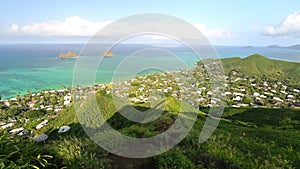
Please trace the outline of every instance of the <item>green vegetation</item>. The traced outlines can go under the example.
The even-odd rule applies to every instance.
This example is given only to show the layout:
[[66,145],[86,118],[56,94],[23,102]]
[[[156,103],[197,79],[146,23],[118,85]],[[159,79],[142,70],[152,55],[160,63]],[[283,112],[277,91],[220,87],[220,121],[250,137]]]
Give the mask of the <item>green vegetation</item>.
[[[72,106],[60,112],[56,118],[50,121],[48,125],[43,128],[39,132],[48,134],[50,139],[43,143],[33,143],[30,139],[22,137],[15,137],[12,139],[5,139],[9,136],[2,133],[0,143],[2,156],[0,165],[6,166],[2,168],[20,168],[24,166],[27,168],[60,168],[64,167],[71,168],[183,168],[295,168],[299,167],[300,151],[300,136],[299,132],[300,116],[300,110],[292,109],[272,109],[236,108],[226,108],[222,119],[219,126],[211,138],[203,144],[198,143],[199,135],[205,121],[206,115],[199,111],[197,120],[193,128],[189,133],[187,137],[171,150],[155,157],[143,159],[129,159],[113,155],[96,146],[88,137],[79,124],[73,107]],[[118,131],[124,134],[135,137],[150,137],[158,134],[169,128],[177,117],[178,107],[177,101],[172,99],[168,99],[166,111],[156,120],[152,122],[144,124],[135,123],[126,119],[113,109],[113,103],[110,101],[111,95],[105,95],[97,94],[98,102],[102,110],[109,114],[107,122]],[[71,126],[71,130],[67,133],[57,134],[57,128],[62,125],[67,125]],[[138,105],[135,109],[145,109],[144,105]],[[207,108],[200,110],[207,113]]]
[[53,153],[51,152],[51,148],[46,147],[38,145],[37,145],[30,140],[24,137],[17,137],[12,139],[8,139],[9,135],[7,133],[1,132],[0,135],[0,167],[1,169],[8,168],[6,169],[23,168],[52,168],[57,167],[55,163],[54,164]]
[[228,74],[233,70],[243,75],[259,77],[264,76],[273,77],[274,79],[281,80],[287,80],[289,79],[293,81],[298,84],[300,81],[300,63],[283,61],[279,60],[272,60],[263,56],[258,54],[255,54],[245,58],[240,58],[238,57],[222,59],[221,60],[226,73]]
[[[222,59],[227,76],[226,81],[227,88],[226,101],[229,106],[241,106],[238,108],[226,107],[218,128],[204,144],[199,144],[199,136],[204,124],[209,110],[207,106],[211,101],[210,97],[213,91],[209,85],[209,78],[201,73],[206,71],[200,66],[193,70],[182,71],[176,74],[169,73],[138,77],[134,79],[116,84],[102,84],[88,87],[71,89],[83,94],[88,91],[96,91],[96,103],[104,115],[104,120],[120,133],[131,137],[144,138],[155,136],[167,130],[178,117],[180,106],[179,97],[201,106],[200,110],[193,110],[198,116],[193,127],[185,138],[177,145],[169,151],[154,157],[141,159],[133,159],[121,157],[110,153],[97,146],[87,135],[81,125],[94,129],[101,126],[98,122],[100,114],[93,114],[86,118],[80,118],[80,124],[78,117],[85,117],[88,108],[93,106],[88,97],[84,95],[87,101],[86,107],[80,107],[83,111],[75,111],[74,105],[71,101],[71,90],[67,89],[59,91],[44,91],[40,93],[31,93],[8,100],[0,102],[1,127],[5,124],[13,123],[14,129],[23,127],[31,132],[27,135],[7,134],[12,128],[0,129],[0,168],[124,168],[149,169],[158,168],[162,169],[167,168],[216,168],[220,169],[227,168],[247,169],[258,168],[298,168],[300,164],[300,109],[294,109],[290,108],[299,106],[299,89],[290,87],[290,83],[297,84],[299,80],[299,63],[293,63],[271,60],[259,55],[253,55],[243,59],[239,58]],[[143,111],[149,110],[151,99],[155,98],[159,102],[162,94],[168,97],[164,101],[165,107],[155,107],[154,111],[164,110],[160,116],[152,122],[144,123],[137,123],[124,118],[116,107],[113,101],[111,91],[113,87],[127,93],[118,92],[120,100],[128,93],[130,103],[136,110]],[[183,98],[178,91],[179,87],[187,90],[193,79],[186,78],[191,72],[198,78],[193,89],[189,89],[191,94]],[[33,138],[43,133],[50,137],[45,142],[35,143]],[[58,133],[58,128],[67,124],[71,129],[64,133]],[[127,104],[120,107],[123,112],[131,112],[130,106]],[[161,89],[155,97],[151,97],[150,89]],[[48,120],[48,124],[39,129],[35,127],[44,120]],[[182,84],[177,86],[172,77],[177,77]],[[123,83],[132,85],[125,89]],[[189,116],[185,116],[185,120],[189,120]]]

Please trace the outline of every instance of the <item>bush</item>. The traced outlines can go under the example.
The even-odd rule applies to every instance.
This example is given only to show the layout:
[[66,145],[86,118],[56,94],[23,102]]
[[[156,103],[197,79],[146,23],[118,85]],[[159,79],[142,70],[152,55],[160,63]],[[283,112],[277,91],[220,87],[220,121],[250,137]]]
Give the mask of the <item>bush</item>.
[[32,119],[30,118],[35,119],[40,118],[44,116],[46,114],[45,110],[31,110],[27,111],[25,114],[24,112],[24,117],[28,118]]
[[23,137],[17,137],[10,139],[8,139],[8,135],[2,132],[0,134],[0,168],[45,168],[49,167],[50,168],[54,168],[55,166],[52,160],[53,156],[48,154],[47,152],[52,152],[44,147],[41,147],[37,145]]

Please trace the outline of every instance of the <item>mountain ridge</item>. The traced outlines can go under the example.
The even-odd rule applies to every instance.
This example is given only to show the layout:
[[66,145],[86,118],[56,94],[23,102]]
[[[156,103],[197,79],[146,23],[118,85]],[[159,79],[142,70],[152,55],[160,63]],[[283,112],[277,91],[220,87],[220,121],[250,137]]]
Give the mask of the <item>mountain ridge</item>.
[[[281,80],[289,80],[293,81],[294,84],[298,84],[300,81],[300,63],[298,62],[292,62],[280,60],[274,60],[259,54],[254,54],[244,58],[239,57],[225,58],[221,59],[222,64],[225,72],[228,76],[232,71],[235,71],[242,75],[244,75],[258,77],[266,76],[270,78]],[[197,65],[201,64],[201,60]]]
[[286,47],[275,44],[273,45],[269,45],[265,47],[270,48],[274,48],[287,49],[291,49],[300,50],[300,44],[290,45],[292,46],[286,46]]

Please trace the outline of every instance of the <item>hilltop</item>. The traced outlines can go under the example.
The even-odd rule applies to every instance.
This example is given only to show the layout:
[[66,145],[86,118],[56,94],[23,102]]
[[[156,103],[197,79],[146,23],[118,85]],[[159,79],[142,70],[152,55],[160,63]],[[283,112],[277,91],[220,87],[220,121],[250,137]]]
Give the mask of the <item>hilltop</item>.
[[238,57],[221,59],[223,66],[225,70],[226,74],[228,74],[233,71],[235,71],[243,75],[252,76],[260,76],[258,77],[264,76],[268,76],[268,77],[280,80],[285,80],[289,79],[296,82],[300,82],[300,63],[294,62],[290,62],[278,60],[273,60],[266,57],[258,54],[256,54],[243,58]]

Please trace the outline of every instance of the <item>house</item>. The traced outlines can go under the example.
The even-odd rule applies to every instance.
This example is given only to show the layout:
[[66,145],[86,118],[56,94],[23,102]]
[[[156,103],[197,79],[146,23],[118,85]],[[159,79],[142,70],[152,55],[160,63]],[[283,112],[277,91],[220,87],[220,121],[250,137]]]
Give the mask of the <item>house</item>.
[[233,95],[238,96],[242,96],[243,98],[245,94],[241,93],[234,92]]
[[287,88],[287,86],[283,85],[282,86],[282,87],[285,91]]
[[9,123],[0,127],[3,129],[9,128],[14,126],[14,123]]
[[24,130],[18,134],[16,135],[20,136],[29,134],[31,132],[28,130]]
[[10,104],[8,100],[4,100],[3,103],[8,107],[10,107]]
[[65,96],[64,97],[64,105],[70,105],[71,101],[71,95],[69,94]]
[[293,102],[294,108],[300,108],[300,103],[299,102],[295,102],[294,104]]
[[266,99],[268,97],[266,96],[262,94],[263,95],[260,95],[261,98]]
[[130,98],[130,101],[136,103],[141,102],[143,101],[139,99],[134,97],[135,98]]
[[260,96],[261,95],[257,92],[254,92],[253,96],[256,97]]
[[282,93],[286,95],[289,94],[287,92],[282,90],[283,91],[279,91]]
[[249,107],[249,104],[243,104],[239,103],[238,106],[243,107]]
[[36,142],[43,142],[41,141],[45,142],[48,138],[48,135],[44,134],[43,134],[39,136],[33,141]]
[[233,98],[233,101],[237,101],[238,102],[242,101],[242,97],[240,96],[235,96],[237,97]]
[[0,121],[0,126],[7,124],[2,121]]
[[283,100],[278,97],[274,97],[272,98],[276,101],[283,102]]
[[17,101],[17,99],[15,98],[11,98],[10,101]]
[[26,105],[31,109],[35,108],[34,107],[34,103],[35,105],[36,101],[29,101],[31,102],[27,102]]
[[24,130],[24,128],[22,127],[18,128],[17,128],[9,131],[10,134],[15,134],[20,132]]
[[276,90],[271,90],[271,92],[276,93],[277,93]]
[[39,129],[47,125],[48,121],[49,120],[44,120],[44,121],[37,125],[36,128],[37,129]]

